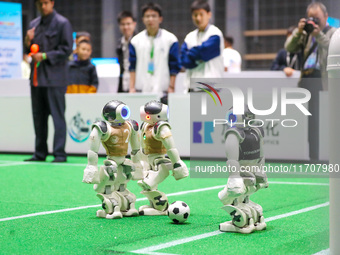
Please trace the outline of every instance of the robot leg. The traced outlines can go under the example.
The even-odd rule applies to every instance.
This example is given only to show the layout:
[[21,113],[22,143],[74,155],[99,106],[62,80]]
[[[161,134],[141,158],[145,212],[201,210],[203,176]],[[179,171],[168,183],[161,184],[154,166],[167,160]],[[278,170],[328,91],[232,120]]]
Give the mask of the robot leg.
[[249,197],[247,197],[246,201],[245,199],[245,204],[251,208],[253,212],[253,216],[255,228],[255,230],[259,231],[267,229],[266,228],[266,224],[264,220],[263,211],[262,206],[254,202],[249,200]]
[[226,205],[221,208],[226,211],[232,218],[232,220],[220,224],[219,229],[223,232],[234,232],[246,234],[252,233],[255,229],[254,221],[253,216],[253,212],[250,207],[241,202],[240,204],[239,199],[235,199],[232,205]]
[[235,199],[243,195],[246,191],[246,187],[244,183],[244,178],[239,175],[234,175],[229,177],[227,184],[223,190],[218,193],[218,196],[221,202],[225,205],[227,205],[232,204]]
[[117,192],[113,192],[110,194],[106,194],[98,193],[97,196],[102,202],[102,208],[105,210],[98,210],[96,215],[98,217],[110,219],[116,219],[124,217],[120,211],[120,205],[121,201],[120,197],[115,193]]
[[156,190],[159,183],[160,183],[166,179],[169,175],[169,164],[165,163],[166,164],[162,163],[157,165],[155,170],[149,170],[146,175],[146,177],[142,180],[138,181],[138,185],[143,188],[144,192],[146,190],[150,191],[151,190]]
[[144,191],[140,192],[145,195],[148,199],[150,203],[150,205],[145,205],[140,207],[139,210],[139,214],[142,215],[154,216],[157,215],[167,215],[168,201],[167,196],[162,192],[157,190],[153,191]]
[[139,215],[139,213],[135,207],[136,198],[135,194],[131,193],[128,189],[126,189],[122,192],[119,192],[119,193],[127,203],[127,210],[122,212],[123,215],[126,216],[135,216]]

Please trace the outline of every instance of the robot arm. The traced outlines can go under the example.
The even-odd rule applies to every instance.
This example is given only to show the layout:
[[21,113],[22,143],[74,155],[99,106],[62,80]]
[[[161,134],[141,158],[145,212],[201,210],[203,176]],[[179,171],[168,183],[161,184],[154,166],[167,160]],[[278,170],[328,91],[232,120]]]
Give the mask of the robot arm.
[[91,132],[89,139],[90,143],[90,148],[88,151],[87,155],[88,159],[88,163],[85,169],[84,168],[83,182],[86,183],[90,183],[94,184],[100,182],[99,174],[97,165],[98,161],[98,153],[101,140],[101,135],[97,127],[94,127]]
[[173,139],[171,131],[168,125],[161,125],[160,128],[159,133],[159,137],[167,151],[167,155],[168,155],[173,165],[173,175],[176,180],[178,180],[187,177],[189,174],[186,164],[181,160],[178,151],[175,146],[174,139]]
[[133,166],[132,178],[134,180],[139,180],[143,179],[144,175],[143,171],[144,167],[144,165],[142,159],[142,155],[140,151],[140,135],[138,131],[139,129],[137,121],[131,120],[131,122],[127,122],[131,125],[131,130],[130,143],[132,151],[131,152],[131,161],[133,162],[134,168]]
[[239,158],[239,138],[233,133],[229,133],[226,138],[225,143],[225,151],[227,159],[227,165],[231,168],[237,169],[235,173],[231,172],[230,175],[237,174],[239,174],[240,170],[240,165],[238,160]]

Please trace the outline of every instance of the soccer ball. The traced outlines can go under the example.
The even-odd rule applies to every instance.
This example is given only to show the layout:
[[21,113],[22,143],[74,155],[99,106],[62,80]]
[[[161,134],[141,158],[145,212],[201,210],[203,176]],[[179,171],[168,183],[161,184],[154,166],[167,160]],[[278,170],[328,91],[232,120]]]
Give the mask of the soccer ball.
[[184,202],[180,201],[176,201],[171,204],[170,205],[168,209],[168,216],[173,222],[177,224],[184,223],[188,218],[190,214],[190,209],[188,205]]

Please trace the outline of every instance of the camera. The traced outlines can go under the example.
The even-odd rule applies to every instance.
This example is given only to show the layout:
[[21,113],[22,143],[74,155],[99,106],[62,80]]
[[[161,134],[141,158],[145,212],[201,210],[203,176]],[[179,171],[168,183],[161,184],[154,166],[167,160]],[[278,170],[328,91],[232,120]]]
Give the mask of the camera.
[[308,17],[307,19],[306,17],[306,23],[304,27],[304,29],[307,33],[308,34],[312,33],[314,29],[314,24],[319,25],[320,23],[319,19],[317,18],[312,17]]

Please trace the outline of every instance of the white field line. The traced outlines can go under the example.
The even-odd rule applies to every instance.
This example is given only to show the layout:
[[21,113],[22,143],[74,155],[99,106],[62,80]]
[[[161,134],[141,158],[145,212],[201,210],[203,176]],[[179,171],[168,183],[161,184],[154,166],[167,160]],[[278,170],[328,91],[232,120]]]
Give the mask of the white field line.
[[20,163],[16,162],[17,163],[8,163],[0,164],[0,167],[13,166],[26,165],[30,164],[25,162]]
[[327,255],[332,254],[330,252],[330,248],[323,250],[312,255]]
[[0,167],[10,166],[23,165],[40,165],[57,166],[83,166],[85,169],[86,165],[86,163],[84,164],[74,163],[70,163],[64,162],[66,163],[61,163],[43,162],[24,162],[6,161],[1,161],[0,159]]
[[[7,221],[24,218],[33,217],[51,214],[72,211],[80,210],[89,208],[98,207],[102,205],[100,203],[99,205],[95,205],[83,206],[73,208],[69,208],[58,210],[48,211],[29,214],[11,217],[4,218],[0,219],[0,222]],[[224,188],[225,185],[219,185],[217,186],[209,187],[200,189],[190,190],[167,194],[168,197],[182,195],[192,193],[202,192],[210,190],[212,190]],[[268,182],[271,184],[278,184],[299,185],[325,185],[322,183],[303,183],[299,182],[293,183],[295,182]],[[147,200],[146,198],[139,198],[135,201],[140,201]]]
[[[165,254],[160,252],[154,252],[156,251],[167,248],[194,241],[225,233],[218,230],[218,231],[209,232],[203,234],[177,240],[158,245],[148,247],[132,251],[130,252],[139,254],[158,255]],[[303,213],[318,209],[319,208],[325,207],[329,205],[329,201],[325,203],[314,206],[309,207],[283,214],[267,218],[265,221],[268,222],[284,218]]]

